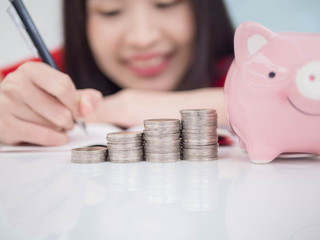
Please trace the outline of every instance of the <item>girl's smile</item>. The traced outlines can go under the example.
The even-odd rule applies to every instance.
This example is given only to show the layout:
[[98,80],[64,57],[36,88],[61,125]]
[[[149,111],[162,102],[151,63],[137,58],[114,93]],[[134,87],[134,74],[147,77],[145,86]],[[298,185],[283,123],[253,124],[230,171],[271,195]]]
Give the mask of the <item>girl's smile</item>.
[[152,53],[148,53],[146,54],[138,54],[131,57],[125,60],[124,63],[128,69],[138,76],[145,78],[150,78],[155,77],[163,73],[167,68],[170,62],[172,54]]

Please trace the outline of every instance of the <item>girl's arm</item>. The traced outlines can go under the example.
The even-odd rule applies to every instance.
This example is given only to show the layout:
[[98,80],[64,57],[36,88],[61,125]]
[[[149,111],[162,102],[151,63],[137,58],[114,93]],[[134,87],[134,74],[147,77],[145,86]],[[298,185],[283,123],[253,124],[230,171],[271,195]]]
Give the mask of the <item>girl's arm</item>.
[[212,108],[217,110],[219,125],[227,125],[226,114],[224,108],[223,88],[203,88],[189,91],[170,92],[154,91],[147,90],[125,89],[113,95],[105,97],[99,108],[88,118],[88,121],[100,122],[104,122],[128,128],[137,125],[143,124],[143,120],[153,118],[181,118],[180,115],[179,110],[183,109],[204,108]]

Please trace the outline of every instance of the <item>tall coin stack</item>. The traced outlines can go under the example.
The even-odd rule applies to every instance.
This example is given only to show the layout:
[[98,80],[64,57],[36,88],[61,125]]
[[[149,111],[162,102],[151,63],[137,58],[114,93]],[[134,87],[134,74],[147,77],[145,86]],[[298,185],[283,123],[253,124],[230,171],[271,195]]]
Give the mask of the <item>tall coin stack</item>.
[[217,120],[217,114],[215,110],[211,109],[188,109],[184,110],[180,110],[181,117],[182,131],[182,142],[183,152],[182,150],[183,159],[187,160],[200,161],[208,161],[216,159],[218,156],[218,149]]
[[145,160],[149,162],[170,162],[179,161],[181,157],[181,150],[180,127],[180,119],[151,119],[144,121],[144,127],[145,127],[143,136],[144,140],[144,146]]
[[123,163],[138,162],[143,160],[143,155],[142,136],[142,132],[116,132],[107,134],[108,152],[108,160],[111,162]]

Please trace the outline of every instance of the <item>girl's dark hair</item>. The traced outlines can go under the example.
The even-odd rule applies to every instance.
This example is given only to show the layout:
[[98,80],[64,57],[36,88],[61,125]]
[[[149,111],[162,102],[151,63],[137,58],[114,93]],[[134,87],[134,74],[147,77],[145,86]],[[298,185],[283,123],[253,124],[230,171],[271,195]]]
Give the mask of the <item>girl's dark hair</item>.
[[[194,11],[196,32],[193,63],[181,83],[176,90],[185,90],[211,86],[213,85],[212,80],[218,77],[218,69],[215,70],[216,62],[223,57],[233,55],[233,38],[234,30],[226,10],[223,0],[190,0]],[[64,51],[66,71],[71,77],[78,88],[94,88],[99,90],[105,95],[111,94],[116,92],[121,89],[101,72],[95,62],[90,50],[86,34],[86,20],[87,16],[86,7],[86,0],[64,0],[64,32],[65,40]]]

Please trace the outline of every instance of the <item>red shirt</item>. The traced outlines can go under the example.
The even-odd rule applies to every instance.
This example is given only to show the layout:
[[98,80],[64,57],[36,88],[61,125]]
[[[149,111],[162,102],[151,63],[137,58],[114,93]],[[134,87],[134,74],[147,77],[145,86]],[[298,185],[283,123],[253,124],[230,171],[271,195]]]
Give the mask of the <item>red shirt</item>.
[[228,56],[219,60],[216,65],[217,75],[216,79],[213,80],[213,86],[211,87],[224,87],[225,80],[228,72],[228,70],[233,60],[233,57],[229,56]]
[[[39,58],[34,58],[30,59],[27,59],[19,62],[13,65],[0,69],[0,81],[5,77],[11,72],[15,71],[20,65],[28,61],[41,61],[41,59]],[[51,52],[52,56],[56,63],[58,67],[61,71],[63,71],[65,70],[64,66],[63,55],[63,50],[60,48]]]

